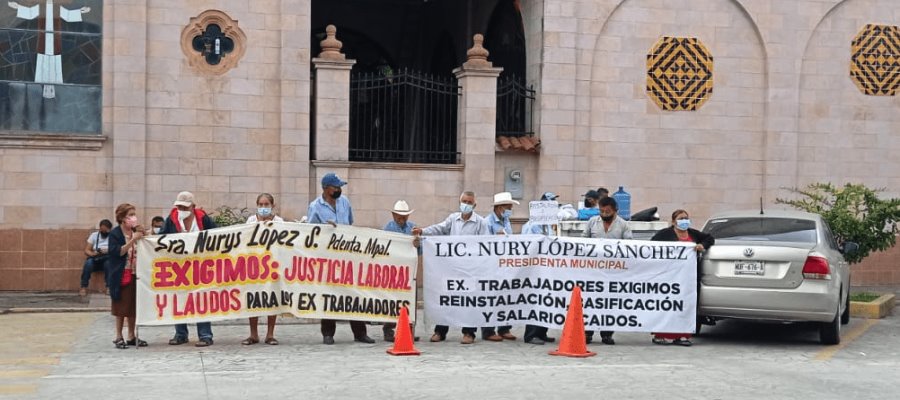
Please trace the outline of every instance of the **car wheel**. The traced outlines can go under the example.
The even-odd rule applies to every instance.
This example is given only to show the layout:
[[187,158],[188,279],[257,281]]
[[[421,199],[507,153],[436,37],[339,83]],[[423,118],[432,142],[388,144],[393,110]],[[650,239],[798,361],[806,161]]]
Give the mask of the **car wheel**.
[[836,345],[840,343],[840,334],[841,322],[840,324],[841,316],[840,309],[838,306],[838,310],[835,312],[834,319],[830,322],[824,322],[820,323],[819,329],[820,343],[827,345]]
[[840,322],[844,325],[848,324],[850,320],[850,303],[849,292],[845,301],[845,307],[844,311],[841,315]]

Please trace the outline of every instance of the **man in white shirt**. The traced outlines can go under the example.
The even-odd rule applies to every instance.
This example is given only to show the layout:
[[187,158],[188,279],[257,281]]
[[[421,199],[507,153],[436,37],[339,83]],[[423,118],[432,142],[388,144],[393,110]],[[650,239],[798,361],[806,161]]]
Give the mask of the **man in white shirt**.
[[105,266],[108,255],[108,235],[112,228],[111,221],[105,219],[100,221],[98,230],[90,234],[88,238],[84,253],[87,257],[84,263],[81,278],[79,295],[83,297],[87,295],[87,289],[92,272],[104,271],[104,280],[105,286],[108,286],[108,275]]
[[[627,222],[621,217],[617,215],[617,204],[613,197],[604,197],[599,200],[600,214],[591,218],[582,234],[583,237],[590,238],[625,239],[633,239],[633,234]],[[601,331],[601,342],[608,345],[615,345],[612,331]],[[589,345],[593,339],[593,331],[586,331],[586,341]]]

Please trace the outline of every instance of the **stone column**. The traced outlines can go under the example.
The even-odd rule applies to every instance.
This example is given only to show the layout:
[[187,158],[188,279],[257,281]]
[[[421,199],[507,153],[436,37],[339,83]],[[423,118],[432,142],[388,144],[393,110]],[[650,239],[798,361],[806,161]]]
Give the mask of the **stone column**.
[[461,153],[461,161],[464,166],[464,190],[476,191],[482,205],[480,212],[484,215],[490,208],[490,198],[494,191],[497,80],[503,68],[494,68],[491,62],[487,60],[489,53],[482,45],[484,37],[480,34],[475,34],[473,47],[467,51],[467,61],[460,67],[453,71],[457,78],[462,92],[458,107],[458,148]]
[[312,60],[316,73],[315,80],[315,108],[314,112],[315,124],[315,159],[322,161],[349,161],[349,120],[350,72],[356,60],[347,60],[341,51],[342,43],[335,38],[336,30],[335,25],[329,25],[326,29],[327,36],[321,43],[322,53]]

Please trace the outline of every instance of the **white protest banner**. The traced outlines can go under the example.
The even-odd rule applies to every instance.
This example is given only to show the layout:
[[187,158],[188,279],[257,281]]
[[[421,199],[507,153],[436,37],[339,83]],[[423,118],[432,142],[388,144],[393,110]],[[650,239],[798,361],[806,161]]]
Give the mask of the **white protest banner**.
[[693,243],[571,238],[567,237],[554,238],[535,235],[512,236],[444,236],[428,237],[424,239],[425,311],[429,321],[441,325],[477,327],[530,324],[559,329],[564,323],[572,289],[577,284],[582,290],[585,329],[592,330],[655,332],[693,332],[695,327],[697,257]]
[[558,213],[559,209],[559,204],[555,201],[531,201],[529,204],[529,220],[532,224],[539,225],[554,225],[559,223]]
[[303,318],[396,322],[400,308],[415,303],[417,252],[411,236],[365,228],[277,222],[238,225],[199,232],[152,236],[141,240],[137,252],[137,323],[141,325],[161,325],[221,320],[287,313]]

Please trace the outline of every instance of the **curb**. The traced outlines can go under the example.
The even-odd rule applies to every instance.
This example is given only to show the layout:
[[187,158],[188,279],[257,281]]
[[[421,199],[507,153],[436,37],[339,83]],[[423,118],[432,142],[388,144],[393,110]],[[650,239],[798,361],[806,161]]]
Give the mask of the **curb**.
[[895,294],[885,294],[870,302],[862,302],[850,301],[850,312],[851,316],[872,319],[880,319],[890,314],[895,305]]
[[0,314],[35,313],[65,313],[88,312],[109,312],[111,308],[107,307],[81,308],[51,308],[47,307],[45,308],[13,308],[2,310],[0,310]]

